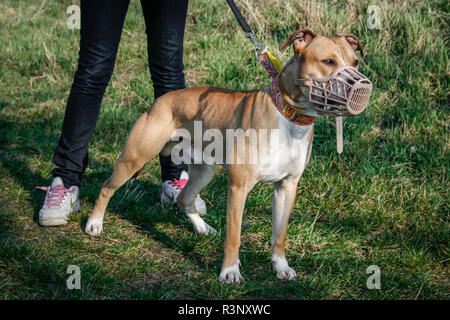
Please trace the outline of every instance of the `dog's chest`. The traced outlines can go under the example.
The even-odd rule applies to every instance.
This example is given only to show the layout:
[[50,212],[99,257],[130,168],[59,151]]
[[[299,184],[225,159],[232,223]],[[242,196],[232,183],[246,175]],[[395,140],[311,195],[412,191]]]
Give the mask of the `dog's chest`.
[[259,163],[259,171],[262,182],[274,182],[279,181],[288,176],[296,176],[302,172],[305,168],[309,157],[310,147],[312,140],[311,130],[313,130],[313,125],[307,126],[299,126],[287,120],[278,114],[279,127],[277,130],[277,137],[269,144],[267,152],[267,157],[263,158]]

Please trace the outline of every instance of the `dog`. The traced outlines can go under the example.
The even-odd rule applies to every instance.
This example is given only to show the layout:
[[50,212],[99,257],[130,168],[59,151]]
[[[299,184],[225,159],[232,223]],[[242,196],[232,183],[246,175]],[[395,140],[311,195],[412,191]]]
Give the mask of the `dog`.
[[[296,272],[289,266],[285,253],[287,226],[296,195],[297,185],[310,159],[314,132],[314,123],[307,125],[300,125],[288,120],[277,108],[271,96],[271,87],[267,86],[260,90],[248,91],[239,91],[210,87],[188,88],[168,93],[157,99],[150,110],[142,115],[137,121],[130,132],[124,148],[115,165],[112,176],[104,182],[92,213],[87,221],[85,232],[93,237],[101,234],[104,214],[108,203],[114,192],[128,180],[138,175],[148,161],[160,153],[168,156],[174,148],[173,138],[178,129],[183,129],[192,134],[194,129],[194,121],[201,121],[204,128],[213,128],[223,133],[228,129],[278,130],[278,144],[269,144],[266,156],[259,160],[257,164],[227,163],[223,165],[227,172],[229,181],[227,207],[225,252],[219,280],[228,283],[238,283],[243,280],[240,271],[239,251],[242,218],[247,195],[258,182],[272,182],[274,186],[272,217],[271,261],[277,278],[291,280],[296,278]],[[340,34],[332,36],[322,36],[305,29],[294,31],[290,38],[280,45],[280,51],[292,45],[294,54],[284,66],[278,75],[276,83],[282,98],[294,112],[309,119],[314,119],[320,115],[316,105],[308,99],[307,89],[296,84],[297,79],[326,78],[340,67],[349,66],[358,70],[359,59],[355,51],[362,51],[362,46],[357,37],[351,34]],[[193,225],[195,231],[204,234],[215,233],[215,230],[202,219],[196,210],[194,203],[196,196],[212,179],[218,164],[214,163],[189,164],[189,180],[179,196],[177,201]]]

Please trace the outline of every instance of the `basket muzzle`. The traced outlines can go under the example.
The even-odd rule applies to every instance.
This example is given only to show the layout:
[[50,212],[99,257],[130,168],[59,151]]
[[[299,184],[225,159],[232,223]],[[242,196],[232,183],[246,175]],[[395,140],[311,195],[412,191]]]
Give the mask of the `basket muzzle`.
[[343,66],[336,70],[328,78],[319,78],[312,76],[307,79],[296,79],[295,84],[306,89],[305,93],[312,107],[317,113],[322,115],[345,116],[351,116],[359,114],[367,108],[372,90],[372,83],[368,78],[354,68],[349,66]]

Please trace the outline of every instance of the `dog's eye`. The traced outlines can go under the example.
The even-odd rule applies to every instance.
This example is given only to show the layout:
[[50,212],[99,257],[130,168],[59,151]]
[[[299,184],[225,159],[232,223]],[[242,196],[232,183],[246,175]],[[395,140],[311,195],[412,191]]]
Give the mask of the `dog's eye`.
[[331,59],[324,59],[326,60],[322,60],[322,62],[328,65],[335,65],[335,61]]
[[357,60],[356,59],[353,63],[354,67],[357,67],[359,65],[359,61]]

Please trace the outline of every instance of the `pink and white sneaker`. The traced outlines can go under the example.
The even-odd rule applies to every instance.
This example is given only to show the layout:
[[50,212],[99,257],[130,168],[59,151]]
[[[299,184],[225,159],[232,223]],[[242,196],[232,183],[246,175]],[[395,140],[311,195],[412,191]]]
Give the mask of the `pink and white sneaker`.
[[[178,196],[186,184],[189,178],[187,171],[182,171],[180,176],[180,180],[174,179],[175,180],[170,180],[163,182],[162,187],[161,202],[165,204],[170,204],[175,203]],[[201,215],[205,215],[207,212],[206,204],[202,198],[198,194],[195,200],[195,205],[197,212]]]
[[64,187],[63,180],[59,177],[55,177],[50,187],[37,187],[38,189],[47,190],[44,204],[39,213],[39,224],[42,226],[54,226],[67,224],[70,213],[80,210],[79,193],[79,188],[76,186],[72,186],[68,189]]

